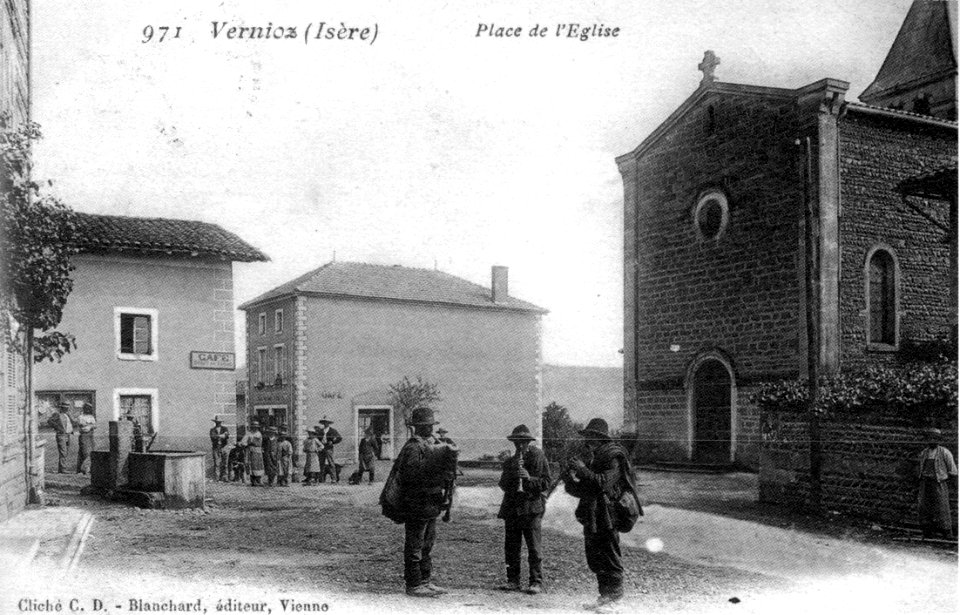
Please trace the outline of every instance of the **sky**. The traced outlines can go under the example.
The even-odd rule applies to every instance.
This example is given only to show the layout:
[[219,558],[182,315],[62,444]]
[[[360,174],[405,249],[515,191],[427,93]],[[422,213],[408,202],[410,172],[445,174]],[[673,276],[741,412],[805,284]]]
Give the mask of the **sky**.
[[[36,177],[54,181],[52,191],[76,211],[203,220],[219,224],[268,254],[271,262],[234,265],[236,305],[333,259],[433,268],[488,286],[492,264],[509,266],[511,294],[551,310],[544,320],[543,359],[551,364],[621,366],[623,191],[614,158],[633,149],[698,87],[703,52],[711,48],[721,60],[716,75],[721,81],[793,88],[830,76],[850,82],[847,100],[855,100],[876,74],[906,14],[911,0],[696,0],[473,2],[376,0],[364,3],[267,0],[122,0],[33,2],[33,116],[45,134],[35,153]],[[320,24],[377,29],[376,41],[302,40],[308,23],[314,33]],[[298,40],[226,39],[229,26],[296,27]],[[583,40],[553,36],[558,23],[619,27],[619,36]],[[480,24],[522,28],[520,38],[477,37]],[[161,26],[180,27],[179,37],[158,42]],[[243,357],[243,314],[237,311],[237,353]],[[549,27],[547,38],[527,36],[534,25]],[[144,43],[145,26],[155,27],[154,40]],[[212,22],[228,22],[214,38]]]

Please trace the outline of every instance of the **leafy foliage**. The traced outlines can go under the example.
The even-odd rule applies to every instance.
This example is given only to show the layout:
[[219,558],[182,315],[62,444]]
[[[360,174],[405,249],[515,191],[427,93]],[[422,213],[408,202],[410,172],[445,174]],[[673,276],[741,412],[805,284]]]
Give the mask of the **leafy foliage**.
[[[821,380],[819,386],[817,412],[823,415],[836,414],[854,414],[875,411],[886,411],[919,419],[952,416],[957,412],[958,373],[956,361],[915,362],[902,366],[872,366],[864,370]],[[808,390],[806,379],[764,383],[754,394],[752,401],[764,410],[802,411],[806,409]]]
[[430,406],[442,400],[441,399],[439,388],[436,384],[428,382],[417,376],[416,381],[412,381],[406,376],[399,382],[390,386],[388,396],[391,405],[402,410],[405,421],[409,421],[413,410],[421,406]]
[[550,461],[565,465],[568,460],[579,455],[582,444],[582,439],[578,432],[583,429],[583,425],[572,420],[567,409],[553,400],[546,407],[542,414],[543,444],[544,453]]
[[31,123],[13,128],[9,127],[9,116],[3,114],[0,118],[0,176],[3,186],[0,208],[0,281],[4,290],[0,307],[7,311],[23,326],[32,332],[41,332],[33,337],[34,361],[39,362],[45,359],[58,360],[76,346],[73,336],[52,330],[59,325],[67,298],[72,289],[70,258],[78,251],[73,244],[76,222],[75,214],[57,198],[42,192],[40,185],[30,179],[29,168],[30,144],[41,137],[38,125]]

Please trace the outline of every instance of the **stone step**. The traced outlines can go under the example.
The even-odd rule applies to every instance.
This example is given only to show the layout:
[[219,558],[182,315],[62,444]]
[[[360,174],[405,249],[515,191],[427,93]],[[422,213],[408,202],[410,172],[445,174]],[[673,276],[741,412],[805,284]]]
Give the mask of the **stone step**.
[[727,463],[707,463],[688,461],[658,461],[651,464],[641,464],[636,467],[640,470],[651,471],[680,472],[707,474],[720,474],[729,473],[737,471],[737,467],[733,464]]

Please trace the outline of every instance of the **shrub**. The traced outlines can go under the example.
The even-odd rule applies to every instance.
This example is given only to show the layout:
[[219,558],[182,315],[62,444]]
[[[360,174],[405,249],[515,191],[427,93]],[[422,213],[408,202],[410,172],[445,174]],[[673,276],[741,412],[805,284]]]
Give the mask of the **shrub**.
[[[920,419],[941,418],[955,414],[957,406],[957,363],[953,361],[917,362],[898,367],[875,366],[859,371],[840,375],[820,381],[817,412],[823,415],[863,413],[873,411],[885,411]],[[761,410],[804,411],[808,400],[808,387],[805,379],[764,383],[751,397]]]
[[583,428],[583,424],[574,422],[570,417],[567,408],[552,401],[545,409],[542,415],[543,437],[543,449],[549,461],[563,465],[572,457],[579,456],[582,440],[578,432]]

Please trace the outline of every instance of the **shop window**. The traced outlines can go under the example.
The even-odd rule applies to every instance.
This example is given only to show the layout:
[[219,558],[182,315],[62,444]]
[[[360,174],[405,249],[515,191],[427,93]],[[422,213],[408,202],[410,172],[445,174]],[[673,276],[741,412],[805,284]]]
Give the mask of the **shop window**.
[[130,420],[140,425],[141,433],[148,434],[157,433],[159,426],[157,397],[158,399],[157,389],[114,389],[114,413],[117,420]]

